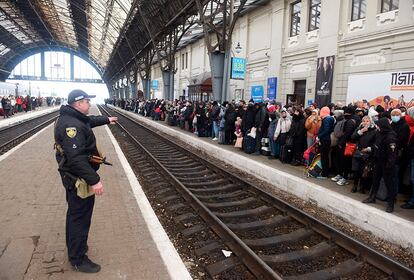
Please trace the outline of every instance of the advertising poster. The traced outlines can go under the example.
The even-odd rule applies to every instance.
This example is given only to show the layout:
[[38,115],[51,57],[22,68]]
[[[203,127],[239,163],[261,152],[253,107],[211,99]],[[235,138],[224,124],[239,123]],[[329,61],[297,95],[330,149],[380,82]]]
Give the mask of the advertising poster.
[[267,94],[269,99],[270,100],[274,100],[276,99],[277,85],[277,78],[275,77],[271,77],[273,78],[268,78]]
[[244,80],[245,76],[246,62],[247,61],[243,58],[232,57],[231,60],[231,79]]
[[158,90],[159,84],[158,80],[152,80],[151,88],[154,90]]
[[386,109],[404,106],[408,108],[414,106],[414,70],[410,71],[399,71],[373,74],[359,75],[350,75],[348,79],[347,104],[361,102],[366,106],[374,105],[375,106],[380,105]]
[[263,86],[252,86],[251,94],[251,98],[252,98],[254,102],[263,102],[264,90]]
[[332,95],[332,88],[334,68],[335,60],[335,56],[328,56],[324,57],[318,58],[317,63],[316,84],[315,97],[315,101],[318,106],[321,107],[325,106],[331,103]]

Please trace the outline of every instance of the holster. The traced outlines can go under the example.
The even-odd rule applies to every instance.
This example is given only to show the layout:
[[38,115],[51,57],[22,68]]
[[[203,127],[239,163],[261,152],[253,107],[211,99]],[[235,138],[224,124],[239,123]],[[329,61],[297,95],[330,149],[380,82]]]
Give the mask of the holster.
[[94,195],[94,193],[91,187],[87,184],[85,180],[81,178],[78,178],[75,183],[76,191],[77,189],[77,194],[80,198],[84,199],[90,196]]

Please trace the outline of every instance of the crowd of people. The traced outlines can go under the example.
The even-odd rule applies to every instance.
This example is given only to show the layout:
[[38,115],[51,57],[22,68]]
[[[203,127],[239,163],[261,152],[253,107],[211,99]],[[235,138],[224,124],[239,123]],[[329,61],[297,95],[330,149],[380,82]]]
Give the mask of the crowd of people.
[[350,191],[364,193],[368,190],[369,196],[362,202],[367,203],[375,203],[377,198],[382,196],[387,202],[386,212],[393,212],[398,191],[408,186],[412,197],[400,207],[407,209],[414,209],[414,120],[414,107],[410,108],[402,107],[385,109],[379,105],[375,107],[361,102],[344,106],[340,104],[333,104],[319,108],[316,103],[306,107],[288,104],[284,106],[274,101],[266,100],[257,104],[253,100],[234,102],[203,102],[155,100],[134,100],[114,99],[105,101],[158,121],[165,121],[170,125],[177,125],[202,137],[209,137],[221,144],[242,148],[246,152],[256,155],[265,154],[271,159],[278,159],[285,163],[297,166],[302,165],[312,169],[317,165],[313,163],[319,158],[320,172],[309,172],[313,177],[323,180],[329,179],[340,186],[351,185]]
[[25,96],[20,96],[11,95],[7,96],[0,96],[0,116],[3,116],[3,118],[9,118],[16,113],[32,111],[36,110],[36,108],[42,106],[43,106],[46,102],[47,106],[51,106],[60,105],[62,99],[53,97],[36,97],[27,95]]

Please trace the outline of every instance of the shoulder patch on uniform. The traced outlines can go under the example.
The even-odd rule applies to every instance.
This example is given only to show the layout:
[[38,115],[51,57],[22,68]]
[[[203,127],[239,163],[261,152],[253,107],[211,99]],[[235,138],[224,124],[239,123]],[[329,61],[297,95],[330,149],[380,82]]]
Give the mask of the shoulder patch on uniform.
[[74,127],[70,127],[66,128],[66,133],[68,137],[73,138],[77,135],[77,129]]

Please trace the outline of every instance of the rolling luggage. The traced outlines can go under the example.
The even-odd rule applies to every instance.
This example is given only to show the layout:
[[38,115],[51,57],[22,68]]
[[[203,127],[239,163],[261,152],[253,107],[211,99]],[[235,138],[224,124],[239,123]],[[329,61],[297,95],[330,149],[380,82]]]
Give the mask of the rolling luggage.
[[306,175],[309,177],[317,178],[317,177],[321,176],[322,170],[321,158],[320,154],[317,154],[313,159],[311,163],[307,168]]
[[254,153],[256,149],[256,139],[250,136],[247,136],[243,138],[243,150],[246,152],[244,153],[250,154]]
[[281,162],[284,163],[291,163],[293,159],[293,149],[292,147],[287,145],[283,145],[280,152],[280,157],[279,157]]

